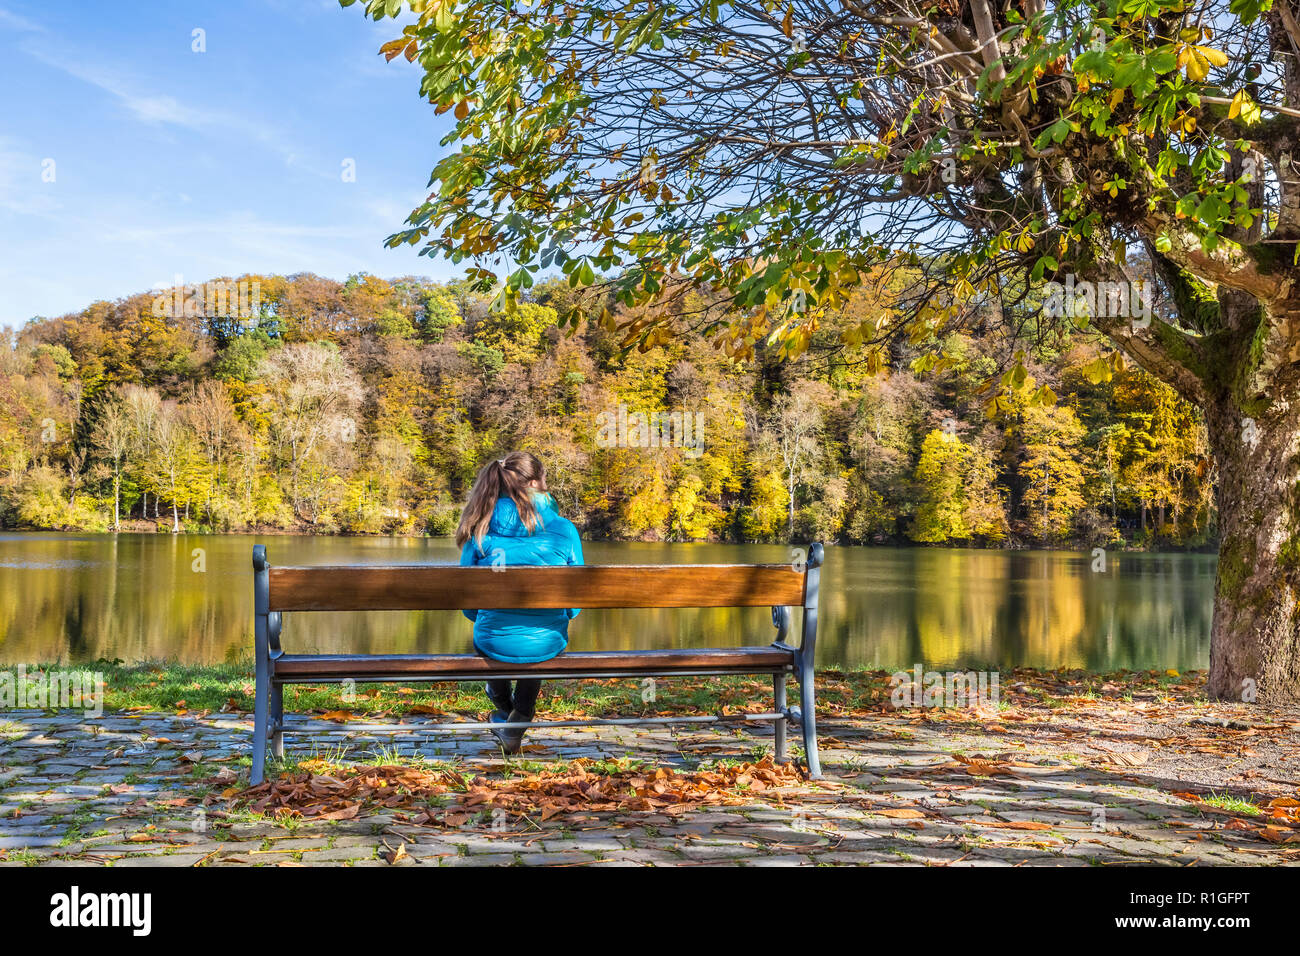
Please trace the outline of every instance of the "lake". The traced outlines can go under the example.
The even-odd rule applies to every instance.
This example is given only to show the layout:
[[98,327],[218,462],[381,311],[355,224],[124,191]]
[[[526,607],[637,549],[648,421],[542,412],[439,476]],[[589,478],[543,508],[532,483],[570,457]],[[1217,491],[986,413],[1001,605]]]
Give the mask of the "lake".
[[[899,668],[919,663],[938,668],[1080,667],[1093,670],[1207,667],[1216,558],[1201,554],[1107,554],[1105,571],[1096,570],[1089,552],[836,547],[825,549],[818,665]],[[272,565],[455,563],[459,554],[450,539],[358,537],[0,533],[0,663],[174,660],[211,663],[251,656],[252,611],[252,544],[265,542]],[[586,611],[572,623],[570,648],[591,650],[767,644],[774,636],[768,610],[742,609]],[[283,643],[287,652],[464,652],[470,648],[470,623],[457,612],[384,612],[368,614],[285,614]],[[587,563],[621,564],[783,562],[791,558],[785,545],[586,543]]]

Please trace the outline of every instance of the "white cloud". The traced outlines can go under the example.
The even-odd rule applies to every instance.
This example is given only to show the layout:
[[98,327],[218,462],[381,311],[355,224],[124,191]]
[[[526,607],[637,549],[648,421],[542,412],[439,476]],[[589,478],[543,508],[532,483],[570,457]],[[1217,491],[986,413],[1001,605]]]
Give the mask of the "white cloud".
[[31,20],[0,7],[0,27],[17,32],[33,32],[38,33],[45,32],[43,27]]
[[174,97],[138,94],[129,89],[127,81],[117,73],[77,55],[56,56],[36,47],[28,46],[25,51],[39,61],[103,91],[120,101],[136,118],[145,122],[171,124],[199,130],[211,125],[216,117],[196,109],[182,106]]
[[59,70],[108,94],[122,104],[137,121],[150,125],[178,127],[208,136],[217,136],[224,142],[241,137],[261,144],[279,156],[283,163],[303,168],[323,178],[335,179],[334,172],[304,165],[296,156],[293,145],[285,141],[278,128],[246,113],[206,108],[183,102],[172,95],[141,91],[137,82],[111,66],[97,63],[79,54],[66,52],[58,56],[29,44],[24,50],[43,64]]

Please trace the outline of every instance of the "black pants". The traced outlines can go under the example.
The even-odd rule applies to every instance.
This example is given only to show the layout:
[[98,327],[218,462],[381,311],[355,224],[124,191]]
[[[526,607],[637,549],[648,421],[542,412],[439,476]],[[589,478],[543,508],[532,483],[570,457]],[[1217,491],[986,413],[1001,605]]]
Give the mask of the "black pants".
[[[516,680],[512,694],[511,681],[507,679],[494,679],[487,682],[488,694],[494,704],[507,712],[511,709],[519,712],[526,719],[531,720],[535,713],[536,703],[543,681],[536,679]],[[511,707],[504,706],[509,702]]]

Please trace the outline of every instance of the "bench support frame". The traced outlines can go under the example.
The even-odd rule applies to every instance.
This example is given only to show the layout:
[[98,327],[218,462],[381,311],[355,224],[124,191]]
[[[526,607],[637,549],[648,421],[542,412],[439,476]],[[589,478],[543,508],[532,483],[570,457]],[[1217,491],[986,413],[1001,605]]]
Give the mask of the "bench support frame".
[[[772,620],[778,634],[772,645],[792,652],[793,664],[763,671],[697,668],[666,669],[652,672],[604,670],[555,671],[540,675],[545,679],[571,679],[664,676],[707,676],[738,673],[772,673],[774,712],[725,718],[710,716],[671,718],[594,718],[578,721],[536,721],[526,724],[430,724],[428,730],[469,731],[522,727],[678,724],[773,721],[775,762],[788,763],[787,731],[791,720],[801,724],[807,771],[812,779],[822,778],[816,732],[814,680],[819,574],[824,554],[822,543],[812,544],[803,570],[806,576],[801,644],[797,648],[786,643],[791,617],[789,606],[773,607]],[[338,676],[276,676],[275,661],[284,656],[280,643],[282,612],[270,610],[270,569],[264,545],[253,546],[255,617],[255,684],[254,733],[250,782],[254,787],[264,781],[267,751],[278,759],[283,757],[286,725],[283,708],[283,688],[286,683],[324,683],[346,679]],[[387,675],[361,676],[366,683],[393,682],[438,682],[484,680],[484,675]],[[793,673],[800,688],[800,705],[790,707],[787,702],[787,677]],[[538,672],[525,669],[519,673],[492,672],[492,678],[511,679],[539,677]],[[422,729],[420,724],[412,724],[410,730]]]

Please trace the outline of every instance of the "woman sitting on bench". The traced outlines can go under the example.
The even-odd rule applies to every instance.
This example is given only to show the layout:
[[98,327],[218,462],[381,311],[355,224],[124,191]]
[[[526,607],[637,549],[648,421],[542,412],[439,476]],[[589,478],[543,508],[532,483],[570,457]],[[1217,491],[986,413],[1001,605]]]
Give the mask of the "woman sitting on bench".
[[[553,498],[547,490],[544,465],[533,455],[522,452],[513,452],[484,466],[476,477],[454,538],[462,549],[461,566],[546,565],[583,564],[580,536],[572,523],[559,515]],[[568,643],[568,624],[580,609],[467,610],[463,612],[474,623],[473,642],[476,652],[495,661],[526,664],[548,660],[563,652]],[[532,721],[542,681],[531,679],[516,681],[513,690],[508,679],[489,680],[485,689],[494,709],[488,720],[494,723],[526,723]],[[493,730],[505,754],[518,753],[525,729]]]

